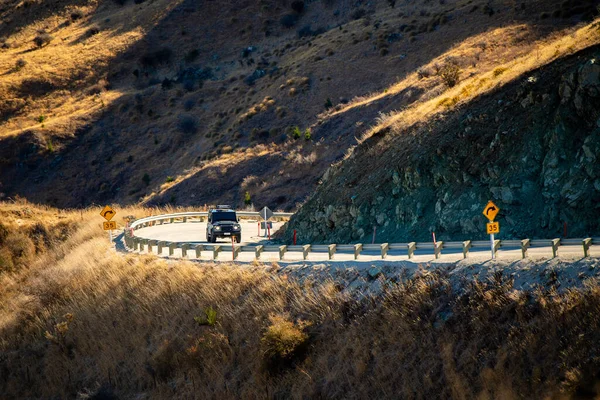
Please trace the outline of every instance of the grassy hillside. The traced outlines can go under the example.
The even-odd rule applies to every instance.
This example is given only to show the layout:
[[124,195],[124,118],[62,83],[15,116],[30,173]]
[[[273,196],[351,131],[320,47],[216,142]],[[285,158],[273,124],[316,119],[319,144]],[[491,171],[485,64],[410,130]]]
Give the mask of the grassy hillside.
[[[6,1],[0,11],[0,75],[0,192],[9,198],[18,195],[40,202],[62,206],[84,206],[94,202],[108,202],[187,205],[222,201],[241,205],[247,191],[256,205],[293,209],[308,197],[329,165],[342,159],[358,138],[370,132],[379,117],[418,103],[427,108],[439,103],[439,96],[449,97],[446,104],[467,100],[481,91],[480,87],[448,95],[441,68],[452,64],[460,69],[459,81],[509,66],[505,80],[518,75],[519,68],[510,69],[510,63],[527,55],[538,55],[537,63],[546,62],[550,44],[567,36],[596,13],[596,1],[534,1],[530,2],[465,0],[412,2],[379,1],[349,5],[345,1],[279,2],[269,0],[240,2],[146,1],[26,1]],[[573,43],[575,50],[584,44],[579,39]],[[563,55],[571,44],[556,50]]]
[[[598,341],[600,292],[596,274],[578,289],[568,289],[569,283],[561,278],[560,270],[549,283],[529,292],[513,288],[511,277],[498,274],[490,281],[452,285],[445,272],[422,269],[413,277],[387,283],[380,295],[367,295],[359,290],[347,290],[336,281],[293,277],[276,264],[247,266],[166,261],[157,257],[114,253],[100,227],[99,209],[65,212],[24,203],[0,203],[0,214],[4,227],[0,242],[0,254],[9,254],[16,260],[10,269],[0,257],[0,390],[4,398],[274,398],[482,398],[593,398],[598,395]],[[125,209],[127,214],[146,214],[144,209]],[[43,245],[39,231],[52,232]],[[16,238],[31,250],[20,253]],[[61,231],[66,237],[52,237]]]

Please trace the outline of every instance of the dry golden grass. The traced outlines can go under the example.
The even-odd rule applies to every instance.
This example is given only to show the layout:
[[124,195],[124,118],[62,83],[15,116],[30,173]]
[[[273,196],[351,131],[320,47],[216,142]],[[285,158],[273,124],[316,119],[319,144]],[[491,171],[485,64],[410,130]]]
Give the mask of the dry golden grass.
[[[29,208],[29,216],[12,219],[47,222],[49,228],[62,214],[72,226],[69,236],[51,244],[15,273],[0,273],[0,390],[4,396],[43,398],[116,394],[120,397],[176,398],[454,398],[458,399],[571,398],[582,395],[597,396],[598,345],[597,333],[600,328],[600,287],[592,281],[583,289],[557,292],[552,288],[531,293],[512,289],[511,279],[497,275],[493,282],[472,284],[456,290],[442,273],[423,271],[414,279],[396,283],[377,298],[342,294],[334,281],[292,280],[276,266],[247,266],[166,261],[157,257],[122,254],[110,250],[95,208],[83,211],[63,212],[23,203],[19,205],[2,203],[0,209],[4,216]],[[119,213],[144,215],[151,210],[126,208]]]
[[[375,126],[365,132],[360,142],[390,127],[395,132],[401,132],[409,127],[426,121],[462,103],[467,103],[475,98],[498,88],[560,58],[600,43],[600,33],[597,22],[554,33],[550,36],[528,44],[524,44],[528,27],[523,25],[502,28],[471,38],[431,62],[423,69],[434,70],[445,63],[473,60],[475,56],[478,61],[462,69],[460,83],[446,90],[442,89],[443,82],[437,80],[435,86],[427,88],[429,95],[423,96],[421,100],[400,111],[384,115]],[[419,82],[419,72],[417,72],[381,93],[357,99],[346,107],[332,114],[336,115],[361,106],[367,105],[382,98],[399,93],[410,88],[424,88],[428,83]],[[500,52],[496,48],[491,59],[477,54],[486,51],[491,44],[493,49],[500,46]]]

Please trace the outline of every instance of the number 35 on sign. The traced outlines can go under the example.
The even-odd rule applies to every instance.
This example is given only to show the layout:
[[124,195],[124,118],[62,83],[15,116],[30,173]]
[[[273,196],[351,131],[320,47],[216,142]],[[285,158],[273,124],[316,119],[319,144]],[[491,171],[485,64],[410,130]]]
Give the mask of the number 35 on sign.
[[115,221],[106,221],[108,222],[103,222],[103,226],[104,230],[115,230],[117,229],[117,225]]
[[487,234],[496,234],[500,233],[500,226],[499,222],[490,222],[492,223],[487,223],[486,228],[487,226]]

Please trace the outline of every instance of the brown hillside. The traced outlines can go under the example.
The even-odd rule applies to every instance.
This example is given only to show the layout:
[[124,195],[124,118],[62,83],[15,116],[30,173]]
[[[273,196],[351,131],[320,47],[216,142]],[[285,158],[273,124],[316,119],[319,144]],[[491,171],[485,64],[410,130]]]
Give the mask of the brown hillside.
[[[458,64],[464,77],[486,73],[571,32],[572,28],[595,13],[595,2],[495,1],[394,2],[380,1],[350,6],[338,1],[306,2],[304,9],[293,10],[290,2],[155,1],[119,2],[36,1],[5,2],[0,10],[0,34],[4,36],[0,59],[0,191],[5,196],[23,196],[36,201],[64,206],[80,206],[96,202],[201,204],[224,200],[240,205],[247,190],[255,204],[292,209],[307,198],[328,166],[342,157],[374,124],[377,116],[437,97],[445,90],[443,81],[435,75],[435,65]],[[35,36],[41,36],[41,48],[34,45]],[[294,139],[294,126],[300,129],[300,138]],[[306,128],[312,129],[309,141],[304,138]]]

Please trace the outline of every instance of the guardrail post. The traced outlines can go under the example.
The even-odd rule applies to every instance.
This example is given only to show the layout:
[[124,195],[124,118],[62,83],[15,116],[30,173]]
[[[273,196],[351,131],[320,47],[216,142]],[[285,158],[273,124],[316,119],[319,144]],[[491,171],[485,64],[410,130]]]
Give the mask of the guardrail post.
[[462,248],[463,254],[463,258],[466,259],[468,258],[469,252],[471,248],[472,244],[470,240],[468,240],[463,242],[463,246]]
[[200,259],[201,257],[201,252],[203,251],[204,247],[202,244],[199,244],[195,246],[195,254],[197,259]]
[[258,260],[259,260],[263,251],[264,247],[263,245],[259,245],[255,247],[255,259]]
[[494,257],[496,257],[496,254],[501,245],[501,241],[499,240],[495,240],[494,243],[493,247]]
[[434,243],[434,255],[435,259],[439,259],[440,258],[443,246],[443,241],[436,241],[438,242]]
[[411,259],[414,257],[414,252],[416,249],[416,242],[410,242],[412,243],[408,243],[407,247],[408,249],[408,258]]
[[169,221],[171,224],[174,223],[175,219],[176,218],[170,218],[170,221]]
[[162,255],[162,250],[166,243],[165,241],[159,241],[157,245],[157,253],[158,255]]
[[303,260],[307,260],[308,256],[308,252],[309,253],[311,249],[311,245],[305,245],[301,248],[303,248]]
[[234,245],[233,252],[233,260],[235,260],[237,259],[239,254],[241,250],[241,246],[235,247]]
[[279,259],[282,260],[283,260],[284,255],[287,250],[287,246],[285,245],[283,245],[279,247]]
[[213,248],[213,260],[216,260],[220,251],[221,251],[221,245],[215,245]]
[[583,239],[582,244],[583,245],[584,257],[585,258],[589,257],[590,255],[589,251],[592,244],[592,239],[590,238],[585,238],[587,239]]
[[187,219],[188,219],[185,215],[183,218],[183,223],[187,223]]
[[149,240],[148,243],[148,252],[151,253],[152,253],[152,247],[156,245],[158,242],[155,240]]
[[182,253],[182,257],[185,258],[187,257],[187,253],[190,246],[190,244],[189,243],[185,243],[181,245]]
[[363,245],[361,244],[355,244],[354,247],[354,259],[357,260],[358,258],[358,257],[362,251]]
[[175,243],[169,243],[168,247],[169,249],[169,256],[173,256],[174,255],[174,251],[177,246],[177,244]]
[[553,258],[559,257],[558,256],[558,248],[560,245],[560,239],[554,239],[551,241],[552,245]]
[[381,245],[381,258],[384,259],[386,258],[389,250],[389,243],[384,243],[382,244]]
[[336,251],[336,244],[330,244],[328,247],[329,260],[332,260]]
[[523,239],[525,240],[521,240],[521,245],[522,257],[524,260],[527,256],[528,250],[531,244],[530,239]]
[[138,245],[140,241],[140,239],[138,238],[134,238],[133,243],[133,250],[136,251],[137,251],[139,247]]

